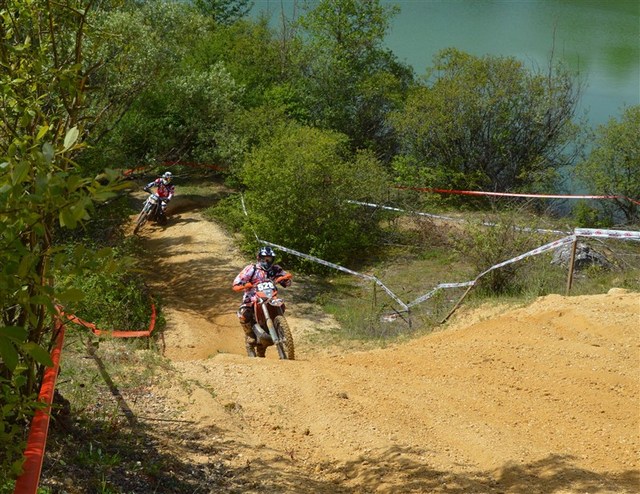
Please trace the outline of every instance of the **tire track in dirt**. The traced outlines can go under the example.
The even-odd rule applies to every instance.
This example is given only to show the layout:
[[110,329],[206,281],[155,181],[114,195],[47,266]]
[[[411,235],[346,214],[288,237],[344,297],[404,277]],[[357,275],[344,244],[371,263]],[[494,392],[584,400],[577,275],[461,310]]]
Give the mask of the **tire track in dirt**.
[[[202,440],[225,452],[228,466],[242,470],[246,481],[244,492],[501,492],[616,493],[637,492],[640,451],[638,400],[640,296],[620,290],[593,297],[544,297],[527,307],[501,311],[490,309],[467,315],[463,309],[446,329],[408,343],[374,351],[328,354],[313,347],[306,336],[336,325],[329,317],[319,318],[296,304],[295,287],[285,293],[298,361],[279,361],[271,348],[266,359],[247,359],[235,313],[240,298],[230,290],[231,281],[245,263],[224,231],[192,210],[174,214],[166,228],[152,227],[142,232],[150,257],[163,276],[149,279],[150,287],[161,296],[167,324],[164,333],[165,353],[190,389],[179,383],[157,393],[178,404],[183,418],[191,420],[199,431],[216,430]],[[206,463],[214,458],[193,452],[193,462]]]

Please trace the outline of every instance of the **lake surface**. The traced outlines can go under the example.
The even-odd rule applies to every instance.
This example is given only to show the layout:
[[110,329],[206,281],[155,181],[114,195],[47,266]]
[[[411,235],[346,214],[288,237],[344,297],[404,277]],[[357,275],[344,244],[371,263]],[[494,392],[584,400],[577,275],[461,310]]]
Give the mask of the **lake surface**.
[[[382,0],[381,3],[398,5],[402,11],[392,19],[390,32],[385,41],[398,58],[412,66],[418,75],[424,75],[435,54],[443,48],[454,47],[477,56],[489,55],[512,56],[524,62],[527,67],[545,69],[552,53],[555,60],[562,60],[574,71],[578,71],[586,85],[579,108],[579,114],[585,113],[591,126],[597,126],[621,115],[623,107],[640,104],[640,0]],[[254,11],[270,11],[276,27],[282,10],[289,18],[293,13],[296,0],[255,0]],[[303,2],[298,1],[298,15]]]

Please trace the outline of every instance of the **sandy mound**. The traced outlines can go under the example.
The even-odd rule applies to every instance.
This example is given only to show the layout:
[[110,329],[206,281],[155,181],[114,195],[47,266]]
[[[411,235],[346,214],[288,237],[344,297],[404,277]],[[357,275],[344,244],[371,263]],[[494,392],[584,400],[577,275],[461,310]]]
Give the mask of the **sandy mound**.
[[528,493],[639,493],[640,424],[639,377],[640,295],[616,289],[600,296],[547,296],[522,309],[457,312],[446,328],[410,343],[381,350],[334,355],[321,354],[303,337],[309,331],[321,331],[336,323],[327,318],[316,318],[290,303],[288,316],[296,341],[297,361],[278,361],[272,349],[267,359],[250,359],[244,356],[241,331],[234,315],[240,297],[229,289],[233,278],[245,263],[222,230],[195,212],[183,211],[173,216],[167,228],[147,227],[142,233],[153,262],[171,282],[150,278],[151,287],[162,297],[166,318],[165,351],[184,381],[155,390],[157,397],[172,405],[176,417],[202,432],[197,447],[187,446],[182,437],[167,437],[167,448],[179,449],[195,464],[211,466],[223,456],[225,466],[242,469],[242,478],[230,479],[225,492],[367,492]]

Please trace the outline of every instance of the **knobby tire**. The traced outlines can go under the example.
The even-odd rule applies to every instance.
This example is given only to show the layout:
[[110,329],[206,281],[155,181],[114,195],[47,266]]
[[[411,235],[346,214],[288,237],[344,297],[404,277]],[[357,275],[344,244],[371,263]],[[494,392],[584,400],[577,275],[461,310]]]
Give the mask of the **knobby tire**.
[[148,209],[145,204],[145,206],[138,216],[136,220],[136,225],[134,229],[134,234],[136,234],[142,227],[146,222],[148,218]]
[[275,317],[274,322],[275,329],[278,337],[282,341],[277,345],[279,354],[281,359],[285,359],[294,360],[295,358],[294,343],[288,323],[288,321],[281,315]]

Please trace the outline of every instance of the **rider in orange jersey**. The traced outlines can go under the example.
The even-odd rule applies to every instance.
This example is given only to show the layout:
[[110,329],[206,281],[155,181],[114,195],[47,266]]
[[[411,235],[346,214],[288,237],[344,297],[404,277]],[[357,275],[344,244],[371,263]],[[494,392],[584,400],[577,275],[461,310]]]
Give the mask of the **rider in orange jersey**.
[[[264,357],[266,348],[264,346],[257,344],[252,328],[254,321],[254,317],[252,311],[252,306],[253,298],[256,292],[255,285],[261,282],[278,278],[287,275],[283,268],[274,263],[276,255],[272,248],[264,246],[259,249],[257,256],[257,262],[245,266],[241,272],[234,279],[232,288],[236,291],[244,291],[242,303],[237,311],[237,315],[244,332],[247,347],[256,347],[256,352],[258,357]],[[279,282],[284,287],[288,287],[291,283],[291,279],[285,279]]]

